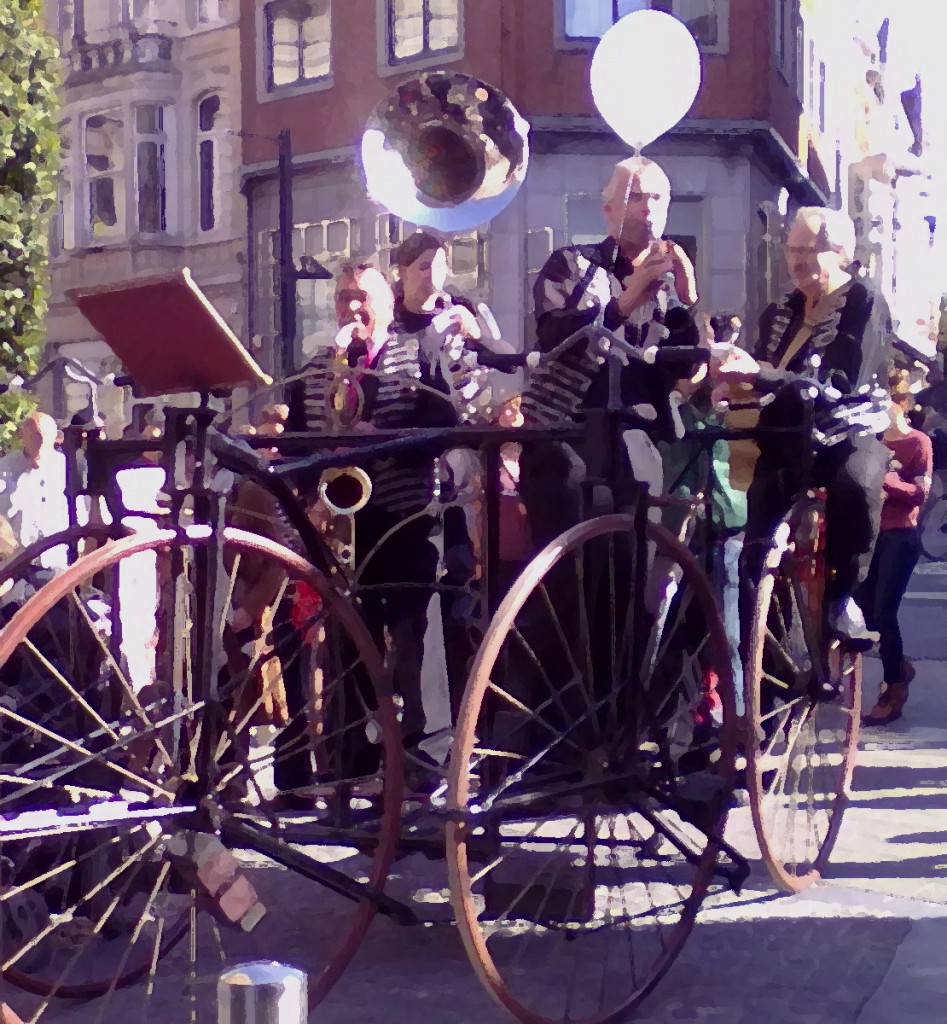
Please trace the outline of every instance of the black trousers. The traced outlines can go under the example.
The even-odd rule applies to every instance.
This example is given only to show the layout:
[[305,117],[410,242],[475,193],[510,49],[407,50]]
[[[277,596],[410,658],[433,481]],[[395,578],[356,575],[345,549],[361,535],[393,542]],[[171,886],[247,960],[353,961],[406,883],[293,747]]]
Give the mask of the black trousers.
[[[826,515],[826,560],[836,574],[827,583],[825,597],[827,603],[852,595],[867,576],[880,525],[883,481],[890,457],[890,451],[872,435],[844,441],[817,454],[813,466],[813,484],[827,490]],[[741,563],[741,576],[746,585],[744,614],[750,615],[769,540],[776,527],[806,482],[801,466],[769,452],[760,455],[748,494],[748,519]]]
[[[385,651],[385,629],[390,636],[394,657],[393,686],[404,702],[402,732],[406,736],[423,731],[425,721],[421,688],[421,671],[428,610],[437,576],[439,553],[430,538],[435,520],[427,514],[411,520],[408,515],[375,508],[370,504],[355,516],[356,566],[363,570],[359,580],[359,587],[369,588],[360,593],[364,618],[380,650]],[[395,532],[372,554],[374,547],[391,529]]]
[[857,595],[870,627],[880,633],[880,652],[884,681],[890,684],[900,682],[904,653],[898,618],[899,608],[920,555],[919,533],[915,527],[882,530],[879,534],[867,579]]

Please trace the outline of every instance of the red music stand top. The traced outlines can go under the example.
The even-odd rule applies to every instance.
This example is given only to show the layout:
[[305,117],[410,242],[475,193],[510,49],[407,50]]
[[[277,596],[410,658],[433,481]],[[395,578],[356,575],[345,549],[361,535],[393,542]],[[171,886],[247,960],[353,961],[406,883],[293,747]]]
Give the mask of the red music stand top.
[[208,392],[240,386],[272,384],[272,379],[263,372],[192,278],[189,269],[184,269],[168,275],[85,289],[71,289],[66,293],[122,362],[143,397],[153,397],[184,392]]

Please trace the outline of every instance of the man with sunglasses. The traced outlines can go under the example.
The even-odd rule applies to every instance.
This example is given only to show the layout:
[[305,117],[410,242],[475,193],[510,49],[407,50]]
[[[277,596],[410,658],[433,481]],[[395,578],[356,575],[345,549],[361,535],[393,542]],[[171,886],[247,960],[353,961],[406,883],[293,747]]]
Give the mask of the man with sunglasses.
[[785,250],[793,291],[762,314],[755,356],[734,347],[715,371],[725,380],[750,382],[758,393],[771,397],[760,416],[760,427],[792,427],[801,424],[805,390],[814,396],[814,452],[805,453],[801,445],[813,443],[792,434],[759,438],[760,455],[748,493],[748,519],[744,552],[744,577],[753,583],[759,581],[768,540],[803,484],[804,453],[813,455],[814,484],[827,488],[826,525],[827,562],[836,571],[825,587],[829,626],[835,635],[862,649],[870,646],[874,636],[867,631],[864,618],[852,596],[867,573],[880,523],[883,481],[889,459],[877,436],[887,423],[882,384],[892,355],[893,331],[888,304],[866,279],[851,275],[855,243],[854,226],[842,212],[812,206],[799,209],[789,229]]

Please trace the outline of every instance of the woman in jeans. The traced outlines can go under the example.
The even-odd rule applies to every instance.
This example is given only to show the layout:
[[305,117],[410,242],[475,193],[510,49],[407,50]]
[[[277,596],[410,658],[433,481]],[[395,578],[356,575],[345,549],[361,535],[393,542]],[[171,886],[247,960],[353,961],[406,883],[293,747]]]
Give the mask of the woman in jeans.
[[860,596],[860,603],[870,627],[880,633],[880,653],[883,671],[883,681],[877,703],[862,722],[869,726],[885,725],[900,718],[914,672],[913,666],[905,659],[898,619],[899,607],[920,555],[918,523],[919,512],[927,497],[931,483],[933,455],[929,436],[911,427],[907,416],[914,404],[907,371],[895,370],[888,382],[891,393],[890,425],[883,435],[884,443],[894,454],[884,481],[885,494],[880,531],[869,572]]

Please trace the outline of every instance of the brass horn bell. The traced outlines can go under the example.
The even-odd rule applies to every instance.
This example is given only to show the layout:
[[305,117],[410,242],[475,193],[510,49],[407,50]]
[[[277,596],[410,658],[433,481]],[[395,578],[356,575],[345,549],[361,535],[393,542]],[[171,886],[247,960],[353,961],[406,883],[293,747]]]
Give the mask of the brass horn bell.
[[326,508],[335,515],[344,516],[352,515],[364,508],[370,499],[372,488],[371,481],[367,473],[360,466],[324,470],[318,489],[319,496]]
[[405,221],[447,232],[469,230],[492,219],[512,200],[526,176],[529,154],[528,125],[502,92],[480,80],[454,71],[426,71],[403,83],[375,109],[362,136],[361,157],[370,198]]

